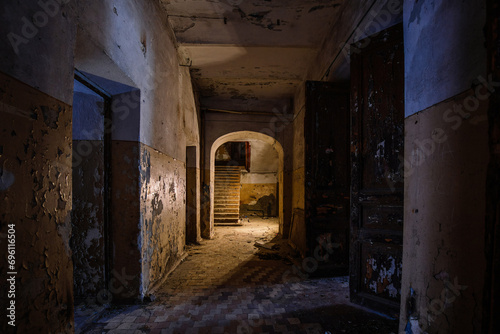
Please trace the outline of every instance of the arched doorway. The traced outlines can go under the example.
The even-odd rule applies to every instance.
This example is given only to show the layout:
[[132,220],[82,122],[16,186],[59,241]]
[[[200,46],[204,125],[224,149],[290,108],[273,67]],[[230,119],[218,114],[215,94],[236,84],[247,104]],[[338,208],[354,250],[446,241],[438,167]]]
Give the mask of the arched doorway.
[[284,153],[282,145],[275,139],[267,135],[261,133],[250,131],[239,131],[224,135],[215,140],[211,147],[210,154],[210,230],[210,234],[212,234],[214,225],[214,204],[215,172],[215,157],[217,149],[222,145],[228,142],[246,141],[259,140],[272,146],[276,151],[278,155],[278,174],[277,178],[278,180],[278,209],[277,209],[279,220],[279,228],[280,234],[283,234],[283,181],[284,159]]

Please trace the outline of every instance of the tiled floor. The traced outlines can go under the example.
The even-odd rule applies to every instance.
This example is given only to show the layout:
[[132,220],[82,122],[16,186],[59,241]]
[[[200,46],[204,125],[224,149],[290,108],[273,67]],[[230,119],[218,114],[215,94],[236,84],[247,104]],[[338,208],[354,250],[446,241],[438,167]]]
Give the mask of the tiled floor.
[[276,220],[253,219],[238,227],[216,227],[216,238],[188,248],[190,256],[171,274],[156,294],[156,300],[147,304],[115,307],[99,315],[92,325],[76,332],[98,333],[278,333],[397,333],[397,321],[386,319],[350,304],[348,300],[348,278],[310,279],[293,270],[292,262],[286,259],[286,244],[282,242],[280,252],[270,252],[254,246],[255,241],[267,242],[277,236],[278,225]]

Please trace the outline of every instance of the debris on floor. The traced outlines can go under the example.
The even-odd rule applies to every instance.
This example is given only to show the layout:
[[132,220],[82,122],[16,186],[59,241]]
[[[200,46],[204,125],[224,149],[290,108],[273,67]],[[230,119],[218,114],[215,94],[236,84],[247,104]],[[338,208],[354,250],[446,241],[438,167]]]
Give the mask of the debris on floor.
[[267,249],[272,250],[273,248],[276,244],[272,243],[269,242],[264,244],[264,243],[258,241],[256,242],[255,242],[254,246]]
[[[83,332],[92,334],[113,333],[159,333],[307,333],[315,334],[334,333],[366,334],[381,333],[386,334],[397,333],[398,322],[379,316],[349,302],[348,277],[339,277],[315,279],[294,272],[291,261],[293,250],[286,241],[276,236],[278,225],[277,221],[252,218],[251,223],[241,227],[220,226],[216,228],[217,237],[189,247],[190,256],[171,273],[155,294],[156,300],[150,297],[150,302],[112,307],[92,322]],[[275,248],[256,247],[247,240],[256,240],[263,245],[274,244]],[[74,333],[82,333],[81,328],[77,328]]]

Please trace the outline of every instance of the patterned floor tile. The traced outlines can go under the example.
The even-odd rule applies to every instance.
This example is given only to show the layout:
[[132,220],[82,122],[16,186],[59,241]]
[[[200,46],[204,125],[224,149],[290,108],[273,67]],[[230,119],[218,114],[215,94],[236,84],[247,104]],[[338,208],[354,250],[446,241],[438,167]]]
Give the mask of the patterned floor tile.
[[[217,227],[215,240],[203,241],[201,245],[188,246],[189,257],[166,279],[165,284],[158,290],[156,301],[146,304],[115,307],[106,311],[89,326],[76,333],[191,333],[236,334],[259,333],[307,333],[311,334],[338,333],[397,333],[397,321],[386,319],[350,304],[348,297],[348,282],[346,277],[317,279],[309,279],[302,273],[294,275],[290,262],[286,258],[273,256],[258,256],[264,251],[254,246],[255,241],[267,242],[275,238],[278,232],[277,220],[253,219],[243,226],[231,227]],[[76,316],[83,317],[87,306],[76,310]]]

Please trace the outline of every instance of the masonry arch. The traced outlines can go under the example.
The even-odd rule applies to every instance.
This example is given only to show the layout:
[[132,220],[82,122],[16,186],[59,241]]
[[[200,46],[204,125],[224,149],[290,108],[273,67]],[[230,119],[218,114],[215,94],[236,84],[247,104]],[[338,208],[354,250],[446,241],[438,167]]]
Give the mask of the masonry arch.
[[278,192],[279,196],[278,203],[278,213],[280,230],[281,234],[283,230],[283,213],[284,215],[283,206],[283,189],[284,167],[284,151],[282,146],[275,138],[258,132],[250,131],[237,131],[221,136],[213,142],[210,152],[210,231],[210,235],[213,235],[214,223],[214,195],[215,173],[215,153],[220,146],[228,142],[237,141],[259,140],[272,146],[278,154],[279,163],[278,164]]

